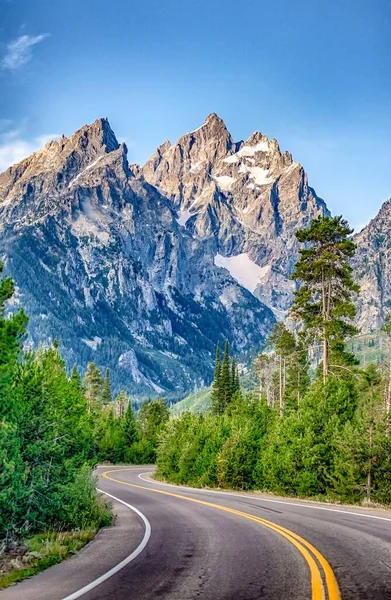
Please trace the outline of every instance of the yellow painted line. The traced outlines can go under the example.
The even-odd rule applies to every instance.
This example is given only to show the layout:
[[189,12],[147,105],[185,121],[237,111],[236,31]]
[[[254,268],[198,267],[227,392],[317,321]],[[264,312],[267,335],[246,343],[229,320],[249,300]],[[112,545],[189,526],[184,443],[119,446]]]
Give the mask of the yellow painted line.
[[119,484],[169,496],[192,502],[234,514],[261,524],[279,534],[292,543],[299,551],[306,561],[310,570],[312,595],[310,600],[324,600],[324,592],[321,574],[317,564],[310,552],[316,557],[324,570],[329,600],[341,600],[339,588],[333,572],[329,564],[322,554],[312,545],[306,540],[294,532],[272,522],[250,514],[221,505],[162,490],[122,481],[110,476],[113,473],[130,470],[134,470],[134,468],[122,469],[109,470],[102,473],[102,477]]

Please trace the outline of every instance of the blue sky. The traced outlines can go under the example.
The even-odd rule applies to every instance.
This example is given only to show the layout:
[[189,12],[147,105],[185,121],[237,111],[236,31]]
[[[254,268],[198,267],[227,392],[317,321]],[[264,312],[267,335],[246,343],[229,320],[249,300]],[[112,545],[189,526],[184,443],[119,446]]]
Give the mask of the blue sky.
[[198,126],[210,112],[217,112],[225,121],[235,139],[246,139],[255,129],[277,138],[283,150],[287,149],[307,169],[310,183],[325,200],[334,213],[342,213],[357,229],[373,217],[384,200],[391,196],[391,37],[391,2],[384,0],[166,0],[0,0],[0,167],[17,160],[55,135],[68,134],[101,116],[107,116],[117,136],[128,143],[130,162],[144,162],[159,144],[168,138],[173,142],[182,134]]

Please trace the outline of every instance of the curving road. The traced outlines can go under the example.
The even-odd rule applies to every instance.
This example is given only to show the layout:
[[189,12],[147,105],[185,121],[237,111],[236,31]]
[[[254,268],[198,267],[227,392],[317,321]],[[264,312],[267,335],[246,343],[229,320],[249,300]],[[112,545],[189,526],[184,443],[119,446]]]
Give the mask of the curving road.
[[274,499],[248,494],[209,491],[168,485],[149,480],[150,469],[134,467],[98,468],[101,490],[112,498],[118,515],[117,526],[100,532],[95,540],[75,557],[31,579],[0,593],[0,600],[126,600],[168,599],[173,600],[288,600],[384,600],[391,599],[391,514],[385,511],[330,507],[325,505]]

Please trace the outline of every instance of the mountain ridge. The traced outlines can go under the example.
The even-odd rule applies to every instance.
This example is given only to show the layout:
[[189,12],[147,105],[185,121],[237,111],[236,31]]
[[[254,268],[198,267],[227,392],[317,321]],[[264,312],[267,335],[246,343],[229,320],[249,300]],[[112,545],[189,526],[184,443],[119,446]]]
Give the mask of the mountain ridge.
[[[128,163],[126,144],[119,143],[106,118],[98,119],[67,137],[62,136],[0,174],[0,251],[5,258],[7,272],[15,278],[17,289],[15,304],[22,303],[30,315],[29,344],[47,343],[59,336],[67,364],[77,363],[83,370],[90,359],[103,368],[111,368],[115,389],[122,387],[135,394],[147,395],[163,393],[180,396],[194,387],[210,383],[213,366],[213,350],[217,341],[230,340],[234,351],[245,364],[260,350],[276,319],[284,319],[296,288],[290,277],[299,252],[295,232],[315,217],[330,214],[326,205],[309,184],[305,169],[287,152],[281,152],[278,142],[257,131],[246,140],[234,141],[222,119],[212,112],[201,126],[181,136],[175,143],[163,142],[143,166]],[[359,322],[377,324],[382,316],[367,321],[373,302],[366,290],[376,273],[365,268],[366,228],[356,236],[360,246],[354,266],[365,292],[359,308]],[[383,303],[384,290],[379,294],[378,305]]]
[[[29,344],[48,343],[56,336],[60,338],[68,365],[76,361],[83,369],[89,360],[94,360],[102,367],[111,367],[115,388],[123,387],[141,394],[182,393],[193,386],[194,380],[199,386],[210,380],[213,363],[213,347],[218,339],[229,338],[240,354],[262,344],[274,321],[273,314],[227,273],[214,264],[208,242],[198,240],[179,226],[171,201],[156,188],[135,176],[128,164],[126,146],[120,146],[106,119],[99,119],[90,126],[84,126],[71,136],[52,142],[0,175],[0,206],[1,252],[6,258],[6,269],[15,279],[18,293],[15,304],[22,303],[30,315]],[[230,299],[225,305],[219,300],[225,293]],[[241,308],[232,310],[233,303]]]

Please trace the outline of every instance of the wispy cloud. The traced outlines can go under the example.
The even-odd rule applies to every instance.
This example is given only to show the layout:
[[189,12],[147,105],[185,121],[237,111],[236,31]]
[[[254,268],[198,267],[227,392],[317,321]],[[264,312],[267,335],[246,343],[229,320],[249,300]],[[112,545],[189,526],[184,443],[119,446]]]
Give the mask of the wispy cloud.
[[46,33],[35,36],[33,36],[26,34],[21,36],[13,40],[7,45],[6,52],[1,62],[2,69],[14,70],[19,68],[30,61],[32,57],[32,51],[33,47],[51,35]]
[[21,129],[14,129],[0,134],[0,173],[2,172],[12,165],[20,161],[38,149],[43,147],[47,142],[59,137],[59,134],[44,134],[27,140],[22,134]]

